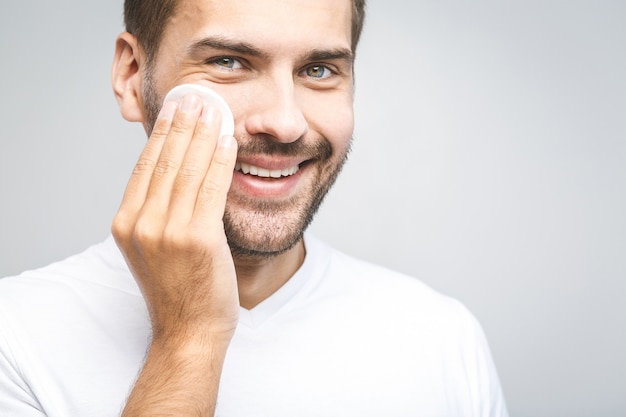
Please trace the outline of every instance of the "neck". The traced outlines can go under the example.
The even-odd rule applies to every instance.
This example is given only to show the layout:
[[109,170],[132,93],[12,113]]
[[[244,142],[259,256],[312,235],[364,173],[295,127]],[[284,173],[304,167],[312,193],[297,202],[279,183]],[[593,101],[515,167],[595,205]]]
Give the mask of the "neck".
[[289,280],[301,266],[304,261],[305,250],[302,238],[296,245],[287,251],[275,256],[269,257],[234,257],[238,285],[240,305],[247,309],[251,309],[273,294]]

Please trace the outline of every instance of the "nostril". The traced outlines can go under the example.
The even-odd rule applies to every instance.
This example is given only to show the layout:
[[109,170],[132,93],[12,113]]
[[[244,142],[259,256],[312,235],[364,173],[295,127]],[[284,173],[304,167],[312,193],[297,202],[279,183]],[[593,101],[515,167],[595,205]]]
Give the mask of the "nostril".
[[285,143],[295,142],[304,136],[309,132],[309,127],[305,116],[301,108],[293,96],[281,98],[274,94],[273,97],[265,97],[265,100],[255,101],[249,111],[246,119],[245,126],[248,134],[252,136],[263,135],[271,136],[277,141]]

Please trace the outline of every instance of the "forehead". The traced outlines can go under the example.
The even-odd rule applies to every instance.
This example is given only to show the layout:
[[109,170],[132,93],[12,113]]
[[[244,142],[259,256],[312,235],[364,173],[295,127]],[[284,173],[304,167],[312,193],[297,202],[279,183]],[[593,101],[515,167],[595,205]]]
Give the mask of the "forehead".
[[334,47],[351,48],[351,30],[352,8],[351,0],[180,0],[175,14],[170,20],[165,28],[164,39],[178,43],[188,40],[197,39],[207,36],[217,36],[244,40],[248,42],[261,43],[266,47],[276,51],[292,49],[299,46],[305,48]]

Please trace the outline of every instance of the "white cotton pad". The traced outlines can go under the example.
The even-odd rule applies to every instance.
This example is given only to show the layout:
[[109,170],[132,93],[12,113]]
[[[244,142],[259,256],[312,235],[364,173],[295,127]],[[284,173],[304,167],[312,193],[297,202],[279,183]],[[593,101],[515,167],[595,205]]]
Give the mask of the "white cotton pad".
[[195,84],[183,84],[173,88],[165,97],[164,102],[165,102],[171,99],[175,100],[179,100],[189,93],[193,93],[202,99],[205,105],[209,104],[214,106],[221,111],[222,121],[220,133],[220,137],[224,135],[228,135],[232,136],[234,133],[234,118],[231,109],[223,98],[214,91],[207,87]]

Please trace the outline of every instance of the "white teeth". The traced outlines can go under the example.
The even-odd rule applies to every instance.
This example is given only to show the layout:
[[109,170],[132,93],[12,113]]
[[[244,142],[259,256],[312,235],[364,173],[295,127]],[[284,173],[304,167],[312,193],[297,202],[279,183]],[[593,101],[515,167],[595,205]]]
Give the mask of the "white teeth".
[[271,170],[251,165],[250,164],[237,162],[235,166],[235,170],[243,172],[243,173],[266,178],[278,178],[283,177],[290,176],[294,174],[299,171],[299,167],[297,164],[296,166],[280,170]]

